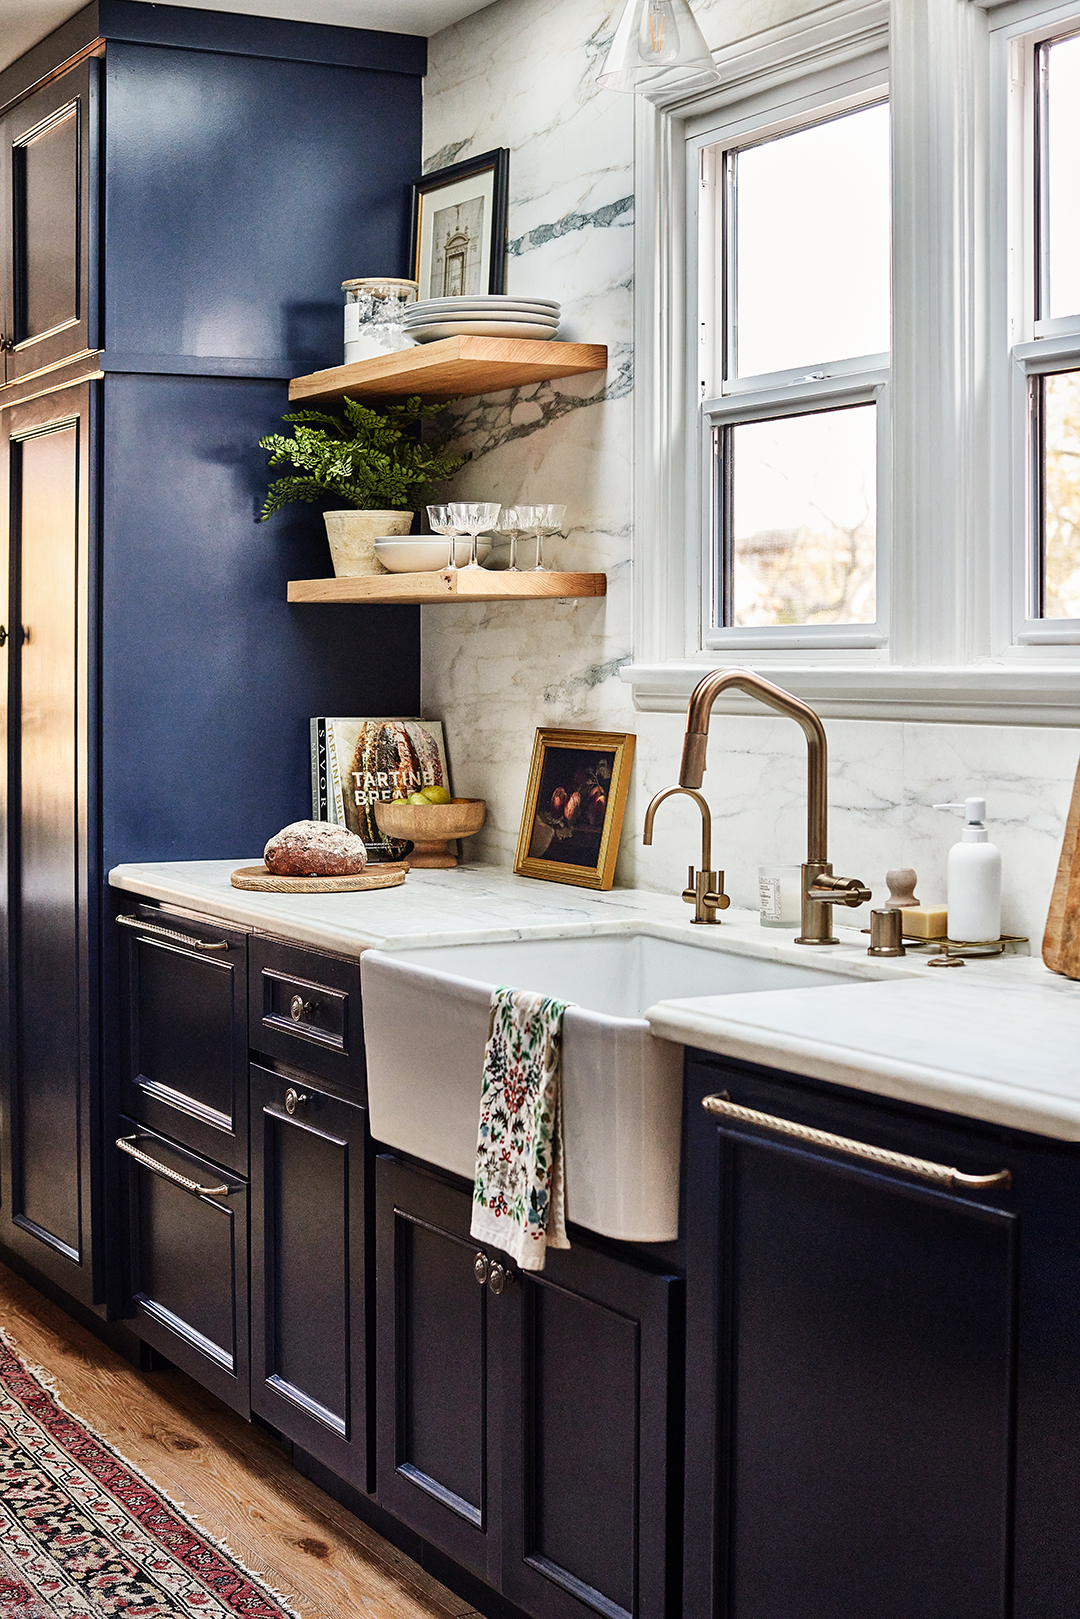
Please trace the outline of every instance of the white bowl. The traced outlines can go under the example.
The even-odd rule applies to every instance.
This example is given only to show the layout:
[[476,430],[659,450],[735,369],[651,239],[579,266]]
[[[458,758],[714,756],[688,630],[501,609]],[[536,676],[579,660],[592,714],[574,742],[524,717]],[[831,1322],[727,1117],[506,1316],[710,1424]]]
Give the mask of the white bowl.
[[[374,540],[376,557],[388,571],[396,573],[433,572],[443,570],[448,564],[449,538],[434,535],[406,538],[387,537]],[[455,543],[455,556],[459,567],[469,563],[471,543],[467,537],[458,537]],[[483,564],[491,550],[492,541],[482,536],[478,542],[478,558]]]

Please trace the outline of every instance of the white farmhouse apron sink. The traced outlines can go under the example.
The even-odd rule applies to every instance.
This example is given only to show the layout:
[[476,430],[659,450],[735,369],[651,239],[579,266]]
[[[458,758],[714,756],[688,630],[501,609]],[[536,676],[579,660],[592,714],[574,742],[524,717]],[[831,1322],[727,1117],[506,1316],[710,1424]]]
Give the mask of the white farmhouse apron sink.
[[642,1013],[657,1001],[694,996],[830,986],[858,980],[828,967],[755,957],[639,933],[366,951],[361,961],[370,1127],[375,1140],[467,1178],[473,1179],[483,1064],[492,989],[503,983],[577,1003],[565,1013],[562,1064],[567,1218],[607,1237],[644,1242],[670,1241],[677,1237],[683,1047],[653,1036]]

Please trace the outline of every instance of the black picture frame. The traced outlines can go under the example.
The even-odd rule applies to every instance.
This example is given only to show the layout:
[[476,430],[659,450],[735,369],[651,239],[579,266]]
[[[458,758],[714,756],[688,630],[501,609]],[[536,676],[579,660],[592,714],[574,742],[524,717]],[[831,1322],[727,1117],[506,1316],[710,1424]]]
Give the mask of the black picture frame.
[[[499,148],[425,174],[412,184],[410,220],[411,276],[419,281],[423,212],[422,201],[441,189],[473,177],[492,173],[493,189],[490,232],[488,294],[505,293],[510,149]],[[419,295],[422,300],[428,295],[422,286]]]

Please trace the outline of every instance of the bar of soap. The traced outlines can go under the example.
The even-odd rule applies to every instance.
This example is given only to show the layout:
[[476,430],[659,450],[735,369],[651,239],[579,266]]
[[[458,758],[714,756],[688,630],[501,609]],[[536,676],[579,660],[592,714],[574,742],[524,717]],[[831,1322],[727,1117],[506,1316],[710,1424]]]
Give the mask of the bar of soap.
[[948,918],[947,907],[941,906],[920,905],[916,907],[905,907],[901,908],[902,930],[905,936],[931,940],[948,937]]

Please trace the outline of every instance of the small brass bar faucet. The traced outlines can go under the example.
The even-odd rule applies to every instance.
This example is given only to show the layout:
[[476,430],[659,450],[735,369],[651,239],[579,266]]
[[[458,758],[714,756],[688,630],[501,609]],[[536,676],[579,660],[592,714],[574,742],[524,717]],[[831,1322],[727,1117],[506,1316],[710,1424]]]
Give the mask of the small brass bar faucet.
[[[801,932],[795,942],[805,945],[825,945],[839,942],[832,934],[832,906],[837,903],[852,907],[871,901],[871,892],[858,879],[834,877],[827,853],[827,745],[824,727],[816,712],[798,698],[749,669],[733,668],[711,672],[700,681],[690,697],[679,784],[684,789],[699,789],[704,775],[709,723],[714,702],[721,693],[735,687],[799,723],[806,737],[808,749],[807,832],[807,857],[802,869]],[[650,806],[650,813],[664,795],[660,794]]]
[[694,923],[718,924],[720,919],[715,912],[729,907],[731,898],[724,893],[724,872],[711,869],[711,816],[707,802],[700,793],[689,787],[672,786],[656,794],[647,807],[643,831],[643,843],[651,846],[653,839],[653,825],[656,812],[662,802],[673,795],[687,795],[698,805],[702,819],[702,839],[701,870],[689,865],[688,885],[682,894],[683,900],[695,906]]

